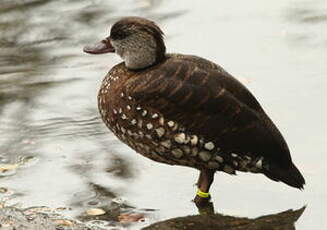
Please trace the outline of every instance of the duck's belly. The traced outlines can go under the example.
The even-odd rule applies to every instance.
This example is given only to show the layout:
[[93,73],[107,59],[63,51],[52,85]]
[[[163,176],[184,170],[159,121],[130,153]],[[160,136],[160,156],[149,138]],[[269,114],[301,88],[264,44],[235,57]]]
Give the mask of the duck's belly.
[[216,143],[191,133],[184,127],[172,120],[167,119],[159,112],[145,106],[137,104],[134,99],[123,92],[116,93],[100,90],[98,101],[99,108],[103,121],[107,126],[120,140],[128,145],[137,152],[150,159],[167,164],[187,166],[201,169],[205,168],[222,171],[232,174],[237,170],[244,171],[259,172],[258,161],[261,165],[263,160],[257,159],[253,159],[249,156],[235,153],[224,153]]

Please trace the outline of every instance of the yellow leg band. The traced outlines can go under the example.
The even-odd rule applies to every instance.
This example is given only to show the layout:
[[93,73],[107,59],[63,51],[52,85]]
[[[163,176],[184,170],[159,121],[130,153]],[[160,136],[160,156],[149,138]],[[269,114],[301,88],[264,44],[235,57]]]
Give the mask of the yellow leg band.
[[198,188],[196,195],[203,198],[209,198],[210,197],[210,193],[207,193],[203,192],[199,189]]

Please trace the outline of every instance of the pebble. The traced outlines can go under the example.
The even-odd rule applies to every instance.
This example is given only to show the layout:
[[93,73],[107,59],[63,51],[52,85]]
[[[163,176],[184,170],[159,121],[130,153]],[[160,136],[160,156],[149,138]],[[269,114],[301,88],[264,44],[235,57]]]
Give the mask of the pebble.
[[103,209],[95,208],[90,208],[92,209],[88,209],[86,212],[87,215],[92,216],[102,215],[106,213]]

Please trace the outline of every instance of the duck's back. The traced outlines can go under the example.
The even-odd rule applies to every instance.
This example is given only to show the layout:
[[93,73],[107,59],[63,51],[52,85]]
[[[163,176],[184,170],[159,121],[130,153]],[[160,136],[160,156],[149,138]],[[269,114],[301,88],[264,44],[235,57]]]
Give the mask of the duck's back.
[[260,172],[275,180],[280,180],[294,187],[303,187],[304,180],[292,162],[288,148],[281,134],[246,87],[217,65],[202,58],[194,56],[173,54],[167,56],[166,60],[161,63],[147,69],[136,71],[127,70],[123,63],[114,67],[105,79],[99,95],[99,106],[103,119],[111,130],[123,141],[142,154],[152,159],[166,163],[184,165],[199,168],[210,168],[231,173],[237,170],[243,171]]

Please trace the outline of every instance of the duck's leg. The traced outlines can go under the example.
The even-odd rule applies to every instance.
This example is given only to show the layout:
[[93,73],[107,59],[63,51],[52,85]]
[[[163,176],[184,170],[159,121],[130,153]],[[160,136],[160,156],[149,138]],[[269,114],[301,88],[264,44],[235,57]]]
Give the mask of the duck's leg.
[[210,187],[214,179],[214,176],[215,170],[205,169],[201,169],[200,172],[199,178],[197,183],[198,191],[194,199],[196,206],[201,207],[207,205],[211,198],[209,192]]

